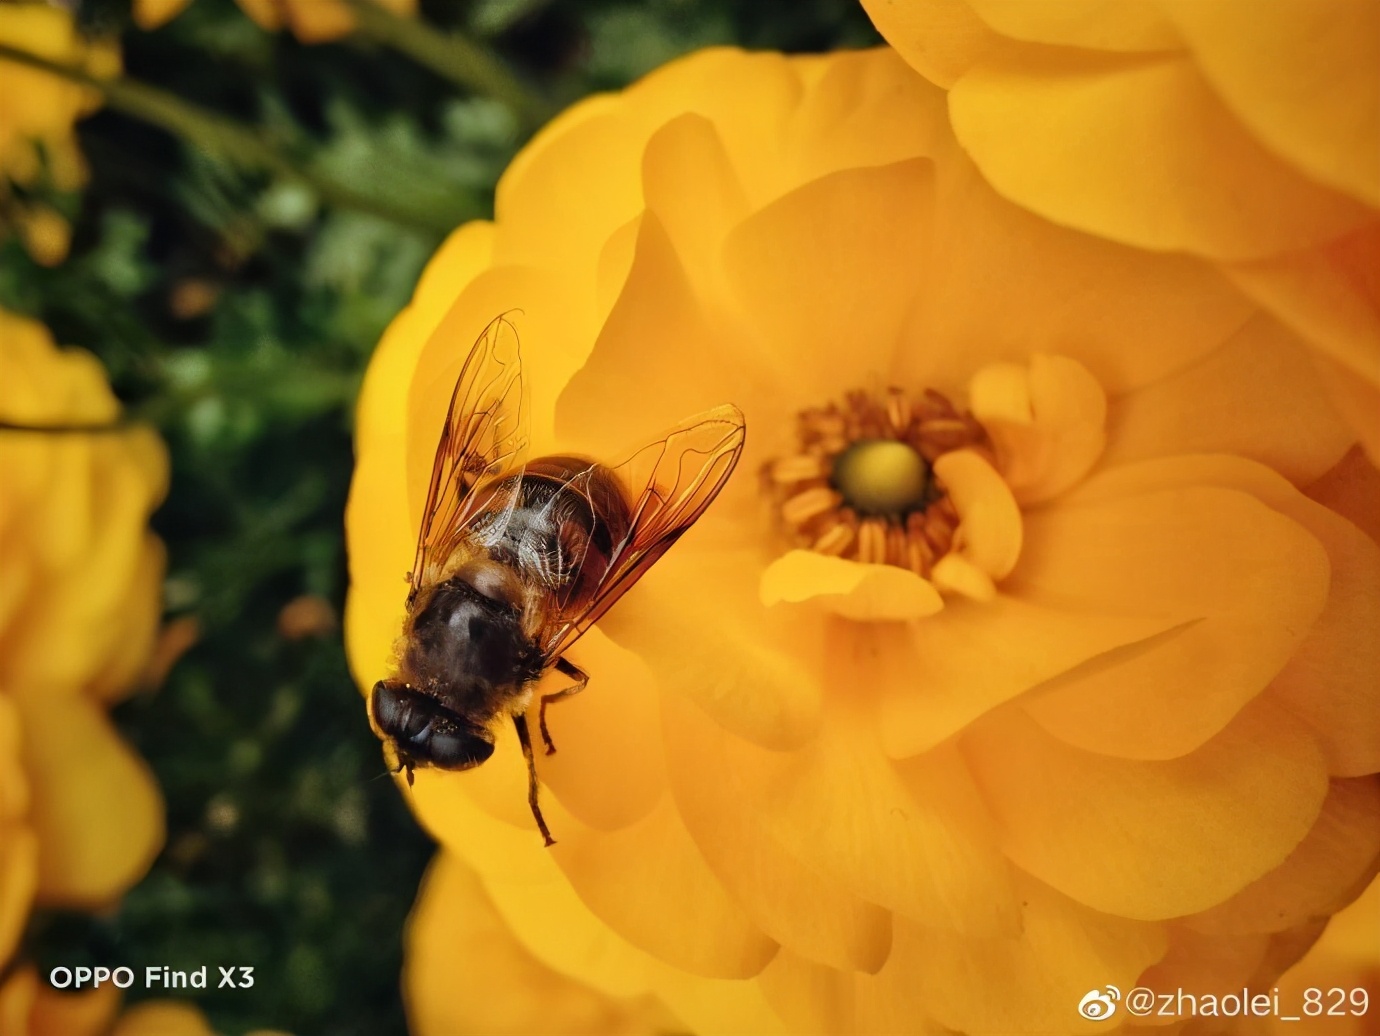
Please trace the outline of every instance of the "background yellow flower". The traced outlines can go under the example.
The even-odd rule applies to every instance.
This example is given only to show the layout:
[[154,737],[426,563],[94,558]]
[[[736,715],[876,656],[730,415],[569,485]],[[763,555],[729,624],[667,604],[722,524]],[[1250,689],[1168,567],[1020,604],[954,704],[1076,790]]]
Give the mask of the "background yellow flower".
[[877,27],[917,71],[947,91],[956,139],[1000,194],[1058,223],[1137,247],[1194,254],[1216,262],[1241,290],[1308,341],[1336,404],[1362,436],[1373,459],[1380,456],[1380,291],[1373,273],[1380,263],[1380,8],[1366,0],[1282,0],[1263,5],[1244,0],[1148,0],[1132,3],[1049,0],[863,0]]
[[[37,203],[21,203],[11,192],[10,182],[31,186],[46,176],[58,190],[71,191],[85,183],[86,167],[73,132],[73,122],[95,109],[101,103],[98,92],[35,69],[0,59],[0,221],[14,224],[34,259],[48,266],[60,262],[67,252],[70,233],[65,220],[50,208]],[[87,42],[77,34],[70,11],[53,5],[0,3],[0,43],[81,68],[97,76],[113,75],[120,67],[119,49],[111,42]]]
[[[355,29],[356,21],[347,0],[237,0],[244,12],[263,29],[276,32],[286,27],[303,43],[325,42],[346,36]],[[151,30],[167,22],[183,10],[192,0],[134,0],[133,13],[136,24],[142,29]],[[415,14],[418,0],[365,0],[379,5],[398,15]]]
[[[666,67],[622,94],[590,99],[560,116],[512,164],[499,185],[494,223],[469,223],[448,239],[379,346],[360,398],[357,469],[346,520],[352,563],[346,646],[365,691],[388,670],[437,430],[469,343],[495,313],[519,308],[536,451],[573,450],[615,459],[679,415],[731,400],[747,412],[750,444],[739,476],[692,533],[573,652],[592,689],[550,713],[559,754],[537,760],[556,847],[543,851],[526,807],[522,760],[510,735],[484,767],[458,775],[418,771],[413,806],[443,847],[413,917],[406,987],[417,1032],[656,1031],[663,1010],[695,1032],[851,1031],[1074,1032],[1098,1027],[1074,1012],[1081,993],[1109,982],[1222,988],[1273,980],[1373,872],[1380,854],[1380,737],[1372,707],[1380,550],[1360,530],[1299,492],[1336,465],[1351,443],[1301,342],[1206,261],[1123,246],[1037,218],[993,192],[952,136],[944,96],[887,50],[805,59],[714,50]],[[823,556],[817,528],[798,550],[764,514],[756,473],[798,453],[797,414],[893,383],[918,402],[927,388],[978,414],[987,438],[935,461],[954,515],[932,557],[897,565],[889,531],[872,565]],[[501,947],[513,982],[484,971],[485,1007],[455,993],[453,974],[475,938]],[[552,1007],[534,1020],[525,982],[553,989]]]
[[[163,549],[147,528],[148,517],[166,491],[167,463],[161,442],[150,430],[39,433],[0,428],[0,557],[0,822],[0,958],[9,958],[32,901],[42,905],[91,910],[109,905],[144,874],[163,840],[162,802],[149,770],[114,730],[105,712],[131,690],[151,648],[160,612]],[[58,349],[44,326],[0,309],[0,420],[8,426],[109,426],[120,412],[98,362],[85,352]]]

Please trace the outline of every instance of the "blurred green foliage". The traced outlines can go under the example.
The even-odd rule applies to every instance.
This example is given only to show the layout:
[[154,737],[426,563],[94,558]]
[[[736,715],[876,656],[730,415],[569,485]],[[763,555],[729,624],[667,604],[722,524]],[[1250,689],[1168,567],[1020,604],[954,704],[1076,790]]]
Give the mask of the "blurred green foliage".
[[[169,618],[195,617],[201,637],[161,685],[119,708],[116,721],[157,774],[168,803],[168,844],[146,879],[109,916],[38,914],[24,949],[45,970],[55,964],[210,966],[212,988],[195,999],[221,1033],[271,1026],[301,1034],[387,1034],[405,1031],[398,986],[404,921],[431,849],[389,780],[346,665],[337,625],[294,640],[279,632],[279,611],[302,594],[322,598],[338,617],[347,588],[341,519],[350,477],[352,407],[364,366],[384,326],[403,305],[440,235],[360,210],[330,206],[300,181],[234,167],[109,106],[79,126],[92,177],[82,194],[44,198],[75,221],[71,256],[52,270],[36,266],[12,237],[0,249],[0,305],[40,317],[61,341],[95,351],[134,416],[158,426],[172,454],[172,490],[153,522],[171,554],[165,595]],[[494,183],[521,142],[520,120],[501,101],[470,94],[397,52],[359,37],[310,47],[256,28],[230,0],[199,0],[167,26],[146,34],[132,27],[127,0],[84,0],[79,16],[90,29],[120,32],[127,76],[273,135],[305,136],[316,149],[310,161],[359,195],[402,198],[441,228],[490,213]],[[422,0],[424,20],[486,44],[554,109],[596,89],[618,88],[674,56],[712,43],[800,51],[872,44],[877,39],[855,0]],[[248,991],[215,990],[215,966],[254,965],[257,984]]]

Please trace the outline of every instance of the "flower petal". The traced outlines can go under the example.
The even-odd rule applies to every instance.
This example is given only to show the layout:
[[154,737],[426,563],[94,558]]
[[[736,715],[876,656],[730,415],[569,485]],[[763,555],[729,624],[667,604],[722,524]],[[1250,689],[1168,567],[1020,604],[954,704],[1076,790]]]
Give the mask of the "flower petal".
[[1159,0],[1043,0],[1038,4],[1026,0],[966,0],[989,27],[1003,35],[1030,42],[1119,52],[1162,51],[1182,49],[1182,40],[1160,8]]
[[1028,370],[1018,364],[993,364],[978,370],[970,387],[970,407],[996,445],[1004,479],[1016,500],[1026,505],[1042,502],[1068,489],[1082,479],[1101,456],[1105,445],[1106,393],[1083,365],[1064,356],[1033,355]]
[[1260,934],[1206,936],[1181,923],[1172,922],[1166,926],[1169,936],[1169,947],[1164,957],[1141,974],[1136,982],[1153,990],[1191,989],[1195,995],[1238,993],[1249,984],[1261,967],[1269,948],[1270,937]]
[[1097,603],[1081,608],[1026,601],[1000,593],[992,601],[980,603],[951,598],[944,611],[912,626],[896,649],[897,662],[876,675],[878,732],[888,756],[902,758],[924,752],[953,736],[982,714],[1048,679],[1108,650],[1160,633],[1167,625],[1162,616],[1111,614]]
[[140,29],[150,31],[168,22],[183,10],[191,0],[134,0],[132,11],[133,20]]
[[1020,555],[1023,535],[1020,510],[1006,482],[981,455],[971,450],[956,450],[939,457],[933,464],[934,473],[944,484],[949,497],[959,514],[960,522],[954,533],[954,551],[994,580],[1003,579],[1013,570]]
[[883,754],[864,716],[841,713],[830,716],[813,745],[799,752],[774,780],[762,806],[768,829],[789,852],[860,897],[932,928],[984,935],[1014,926],[1016,907],[1008,866],[981,825],[982,811],[962,761],[955,753],[908,761],[904,777]]
[[1370,384],[1380,384],[1380,282],[1373,273],[1380,265],[1380,220],[1374,220],[1355,233],[1315,248],[1223,267],[1224,273],[1250,298],[1267,309],[1317,349]]
[[769,609],[759,601],[760,558],[756,550],[691,550],[687,542],[666,556],[599,624],[611,639],[647,660],[659,677],[664,691],[691,699],[728,730],[768,748],[793,748],[812,736],[818,726],[822,696],[819,657],[824,614],[781,614],[782,609]]
[[777,559],[762,573],[760,594],[763,605],[770,606],[783,602],[796,603],[812,601],[834,614],[860,621],[899,621],[917,619],[936,613],[943,608],[943,600],[931,584],[914,573],[894,566],[868,565],[804,550],[792,550]]
[[803,183],[842,169],[887,165],[907,159],[952,153],[957,148],[948,124],[946,94],[913,72],[896,53],[890,50],[840,51],[830,55],[824,75],[807,92],[791,124],[787,153],[791,155],[795,182]]
[[[782,162],[783,139],[801,99],[808,73],[802,63],[773,52],[752,53],[729,47],[708,48],[668,63],[646,76],[624,95],[637,128],[633,135],[645,140],[674,113],[689,112],[702,115],[714,125],[734,163],[734,169],[752,207],[762,206],[792,186]],[[753,104],[744,104],[745,91],[752,91]],[[602,166],[597,166],[593,175],[603,176]],[[827,64],[833,57],[824,57],[820,63]]]
[[18,699],[25,735],[25,757],[31,778],[33,826],[40,841],[38,896],[43,904],[86,907],[103,905],[122,894],[146,872],[164,839],[163,803],[148,765],[122,741],[102,711],[85,701],[61,695],[28,694]]
[[758,978],[756,983],[791,1033],[833,1034],[857,1031],[854,1026],[853,977],[847,969],[831,968],[790,952],[783,947]]
[[[113,1018],[122,995],[112,984],[106,983],[80,993],[60,992],[40,980],[36,968],[29,966],[7,971],[7,977],[0,986],[0,1032],[17,1036],[116,1036],[135,1036],[129,1029],[112,1030]],[[209,1030],[190,1031],[185,1036],[209,1036]],[[166,1036],[184,1036],[181,1032],[172,1029]]]
[[[551,850],[581,899],[620,936],[664,962],[702,977],[743,979],[756,975],[774,955],[778,944],[761,932],[728,894],[703,859],[668,797],[648,815],[627,828],[594,837],[575,836],[563,839]],[[693,912],[683,909],[688,902],[695,905]]]
[[652,212],[697,288],[722,295],[721,269],[717,261],[719,245],[730,228],[738,223],[748,212],[746,197],[722,140],[713,125],[701,115],[688,113],[666,123],[649,139],[642,161],[642,182],[647,211]]
[[847,971],[875,971],[885,961],[890,945],[890,918],[885,910],[860,898],[835,881],[827,879],[787,850],[765,825],[758,806],[763,786],[787,762],[781,754],[769,752],[727,733],[690,702],[668,697],[664,713],[664,734],[673,793],[684,822],[712,870],[763,931],[804,958]]
[[30,1015],[39,984],[36,967],[27,967],[14,970],[0,984],[0,1024],[2,1033],[27,1033]]
[[[497,258],[500,263],[537,262],[555,270],[588,271],[592,278],[600,248],[611,233],[637,215],[644,205],[640,184],[643,151],[649,137],[675,114],[696,113],[709,118],[735,160],[735,170],[752,205],[781,193],[780,134],[790,112],[799,102],[802,87],[796,67],[780,55],[751,55],[724,48],[697,52],[694,58],[670,62],[618,97],[603,95],[586,99],[557,117],[515,158],[499,182],[495,200],[496,220],[503,230]],[[577,288],[582,297],[590,295],[593,279]],[[755,104],[744,107],[740,98],[750,89]]]
[[1316,180],[1380,208],[1380,149],[1372,146],[1380,137],[1380,7],[1351,0],[1279,0],[1258,11],[1253,5],[1175,0],[1159,0],[1163,10],[1188,44],[1203,75],[1223,102],[1267,147]]
[[1133,986],[1137,975],[1164,954],[1166,942],[1163,926],[1100,914],[1067,899],[1029,877],[1022,877],[1017,890],[1024,909],[1019,933],[978,940],[898,921],[895,952],[877,979],[859,979],[859,990],[873,985],[881,995],[904,998],[908,991],[945,1029],[977,1036],[1007,1036],[1014,1033],[1077,1033],[1102,1031],[1097,1021],[1084,1021],[1075,1008],[1086,991],[1112,983],[1123,989]]
[[1274,157],[1235,121],[1186,58],[1108,56],[1083,52],[1033,50],[980,64],[961,79],[950,93],[950,111],[957,137],[998,192],[1057,223],[1156,251],[1180,250],[1224,260],[1240,260],[1313,245],[1355,229],[1372,216],[1362,204],[1317,185]]
[[[1257,602],[1256,620],[1267,627],[1274,621],[1308,631],[1269,687],[1270,696],[1307,722],[1327,756],[1331,775],[1362,775],[1380,769],[1380,718],[1373,706],[1375,674],[1380,671],[1380,642],[1373,634],[1380,625],[1380,602],[1373,590],[1380,582],[1380,547],[1347,522],[1306,498],[1273,471],[1234,457],[1177,457],[1106,472],[1076,494],[1076,499],[1110,498],[1135,485],[1133,492],[1207,484],[1246,492],[1308,533],[1316,543],[1310,548],[1280,545],[1280,549],[1296,552],[1295,563],[1321,546],[1330,567],[1326,603],[1314,622],[1308,623],[1301,612],[1287,613],[1304,602],[1292,601],[1271,620],[1263,600]],[[1145,687],[1147,708],[1151,714],[1173,712],[1183,719],[1194,715],[1196,707],[1179,702],[1171,705],[1163,690]],[[1153,719],[1117,698],[1103,696],[1099,707],[1103,713],[1123,713],[1128,726]],[[1031,703],[1031,711],[1044,723],[1043,703]],[[1227,654],[1260,650],[1243,645]],[[1106,729],[1097,735],[1106,751]],[[1259,565],[1255,570],[1263,575],[1269,567]]]
[[667,234],[654,213],[647,212],[640,221],[633,262],[623,289],[583,366],[571,376],[556,404],[556,429],[563,449],[619,462],[673,422],[729,401],[739,404],[757,420],[778,421],[782,418],[776,385],[778,359],[769,367],[758,365],[731,333],[721,328],[704,313]]
[[447,854],[440,853],[430,866],[408,925],[403,986],[408,1012],[409,1030],[419,1036],[460,1036],[464,1034],[511,1036],[540,1032],[561,1036],[629,1036],[666,1031],[668,1021],[661,1010],[644,999],[613,999],[551,970],[516,942],[475,876]]
[[1328,552],[1333,567],[1328,605],[1308,636],[1271,687],[1271,693],[1315,732],[1329,759],[1329,771],[1336,776],[1358,776],[1380,771],[1380,711],[1375,708],[1376,675],[1380,672],[1380,640],[1374,633],[1380,626],[1380,597],[1375,592],[1380,583],[1380,548],[1360,531],[1323,508],[1309,509],[1310,527]]
[[[194,1017],[186,1024],[127,1026],[122,1019],[116,1019],[112,1030],[112,1021],[121,1000],[121,993],[111,985],[104,984],[80,993],[57,992],[45,984],[39,984],[30,1021],[32,1036],[141,1036],[214,1036],[200,1011],[189,1005],[182,1009]],[[135,1008],[131,1012],[147,1015]]]
[[876,28],[916,71],[941,87],[950,87],[973,65],[1002,44],[1000,37],[989,29],[965,0],[932,0],[923,4],[902,0],[863,0],[863,5]]
[[940,591],[958,595],[974,601],[985,603],[994,600],[996,596],[996,587],[991,577],[982,569],[957,552],[946,555],[935,564],[931,573],[931,580]]
[[1216,905],[1280,864],[1305,837],[1318,816],[1328,789],[1324,761],[1312,737],[1265,704],[1255,701],[1221,733],[1190,755],[1163,762],[1118,759],[1068,747],[1015,711],[988,717],[963,736],[964,753],[1001,829],[1003,848],[1017,865],[1080,903],[1124,917],[1150,919],[1177,917]]
[[[425,830],[449,852],[488,881],[502,881],[535,884],[564,879],[550,854],[533,852],[542,842],[527,806],[525,765],[511,728],[503,728],[494,756],[483,766],[459,774],[420,768],[410,795],[404,780],[398,782]],[[542,808],[557,837],[562,838],[579,826],[550,795],[542,795]],[[498,771],[497,780],[486,773],[491,769]]]
[[1194,930],[1212,935],[1279,932],[1324,919],[1337,912],[1372,875],[1380,858],[1380,782],[1373,776],[1333,780],[1317,821],[1304,839],[1281,864],[1222,903],[1184,920]]
[[1352,448],[1334,468],[1316,482],[1308,486],[1305,491],[1308,496],[1347,520],[1367,534],[1375,542],[1380,545],[1380,471],[1370,462],[1361,448],[1357,446]]
[[1338,461],[1355,437],[1337,415],[1333,403],[1317,377],[1306,348],[1290,332],[1268,317],[1258,316],[1214,352],[1181,372],[1112,401],[1109,411],[1105,465],[1185,453],[1231,453],[1267,464],[1297,483],[1311,482]]
[[1033,599],[1134,612],[1164,621],[1164,634],[1094,660],[1044,685],[1025,707],[1048,732],[1083,749],[1139,759],[1165,759],[1189,753],[1222,729],[1245,703],[1265,689],[1299,647],[1326,603],[1329,567],[1326,552],[1308,530],[1244,492],[1191,484],[1191,474],[1163,489],[1158,481],[1173,462],[1114,471],[1089,481],[1047,513],[1027,516],[1027,555],[1009,583],[1011,592]]
[[[838,355],[846,350],[850,376],[859,381],[888,374],[905,314],[924,275],[926,238],[933,193],[933,169],[926,159],[914,159],[885,166],[844,170],[807,183],[750,216],[725,240],[723,255],[727,276],[744,319],[776,350],[784,371],[777,391],[798,399],[827,399],[839,393]],[[856,275],[861,268],[872,272],[863,279]]]
[[1380,459],[1380,387],[1355,376],[1350,370],[1318,354],[1314,359],[1319,377],[1330,394],[1339,414],[1346,420],[1373,459]]
[[[590,631],[567,657],[590,675],[588,691],[552,704],[548,711],[549,731],[558,751],[547,756],[537,744],[537,769],[542,781],[572,814],[589,826],[601,830],[617,830],[650,813],[667,786],[660,739],[659,691],[654,675],[642,659],[613,643],[597,628]],[[558,674],[538,686],[535,694],[555,693],[572,683],[569,677]]]
[[679,1026],[667,1027],[662,1032],[689,1032],[706,1036],[786,1036],[790,1032],[772,1009],[758,982],[703,978],[666,966],[653,969],[653,985],[659,997],[681,1022]]
[[492,905],[522,946],[542,963],[557,972],[609,997],[632,997],[648,994],[650,957],[617,935],[581,901],[559,868],[553,865],[546,881],[493,873],[483,876],[484,889]]
[[3,838],[3,846],[0,850],[0,960],[9,961],[27,922],[38,880],[37,868],[38,848],[37,836],[32,830],[12,819],[0,819],[0,834]]
[[925,267],[921,298],[909,316],[893,375],[901,385],[934,387],[958,399],[978,366],[1001,359],[1025,363],[1037,352],[1076,358],[1113,395],[1158,379],[1216,348],[1248,318],[1253,308],[1225,278],[1203,262],[1183,255],[1157,255],[1058,226],[999,196],[960,150],[940,163],[931,252]]

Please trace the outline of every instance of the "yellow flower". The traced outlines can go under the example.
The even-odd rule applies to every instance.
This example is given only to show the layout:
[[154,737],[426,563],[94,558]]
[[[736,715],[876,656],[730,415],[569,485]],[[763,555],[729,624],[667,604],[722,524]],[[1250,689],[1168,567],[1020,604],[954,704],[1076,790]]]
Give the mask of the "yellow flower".
[[[263,29],[275,32],[287,26],[303,43],[318,43],[337,39],[350,34],[355,28],[355,18],[346,0],[237,0],[244,12]],[[136,24],[146,31],[161,26],[181,12],[192,0],[134,0],[133,15]],[[417,0],[369,0],[399,15],[412,15],[416,13]]]
[[[32,898],[42,905],[89,909],[109,904],[143,875],[163,840],[162,803],[150,772],[113,729],[105,710],[128,691],[148,656],[158,619],[164,550],[147,529],[148,516],[165,491],[168,466],[161,442],[149,431],[37,433],[0,427],[0,665],[0,912],[0,961],[8,959]],[[118,407],[96,359],[80,351],[58,350],[42,325],[0,310],[0,421],[11,426],[106,425],[118,417]]]
[[918,72],[947,90],[955,137],[999,194],[1057,223],[1138,247],[1193,254],[1213,260],[1240,289],[1307,340],[1337,405],[1363,438],[1373,459],[1380,458],[1380,285],[1374,275],[1380,256],[1380,4],[1366,0],[1278,0],[1264,5],[1244,0],[1143,0],[1133,3],[1063,0],[863,0],[876,26]]
[[[439,424],[468,346],[494,314],[519,308],[535,453],[579,451],[614,461],[678,417],[729,401],[747,413],[748,447],[738,474],[704,518],[569,655],[591,676],[590,690],[548,713],[558,754],[536,760],[555,847],[543,850],[525,800],[524,763],[509,731],[485,765],[462,773],[418,770],[411,805],[442,847],[411,920],[405,990],[418,1035],[464,1032],[1104,1032],[1075,1012],[1089,988],[1181,983],[1204,991],[1272,977],[1374,869],[1380,846],[1380,719],[1368,703],[1380,669],[1380,549],[1353,525],[1299,491],[1336,466],[1351,444],[1298,338],[1199,258],[1151,253],[1054,225],[999,197],[975,170],[950,133],[943,95],[887,49],[807,59],[713,49],[668,66],[620,94],[590,98],[559,117],[518,156],[498,186],[495,221],[464,225],[445,243],[377,350],[359,400],[357,468],[347,515],[352,585],[345,621],[351,664],[362,689],[388,674]],[[906,518],[864,516],[863,501],[886,501]]]
[[[11,974],[0,986],[0,1032],[8,1036],[42,1036],[49,1033],[65,1036],[104,1036],[109,1030],[111,1022],[119,1006],[120,992],[110,983],[79,993],[58,992],[40,980],[37,970],[32,967],[24,967]],[[202,1036],[199,1032],[187,1036]]]
[[[35,260],[51,266],[65,257],[70,233],[64,220],[50,209],[39,205],[23,204],[11,194],[10,182],[29,186],[40,180],[45,170],[56,188],[70,192],[85,183],[86,168],[73,132],[73,122],[95,109],[101,103],[98,92],[32,68],[0,59],[0,210],[12,221]],[[54,5],[0,3],[0,43],[85,69],[97,76],[114,75],[119,69],[119,51],[112,42],[90,43],[77,36],[71,13]]]
[[[0,1032],[8,1036],[176,1036],[216,1036],[200,1010],[190,1002],[172,1000],[146,1000],[120,1012],[121,991],[108,982],[82,993],[60,993],[43,983],[33,967],[18,971],[0,986]],[[285,1036],[265,1030],[257,1030],[246,1036]]]

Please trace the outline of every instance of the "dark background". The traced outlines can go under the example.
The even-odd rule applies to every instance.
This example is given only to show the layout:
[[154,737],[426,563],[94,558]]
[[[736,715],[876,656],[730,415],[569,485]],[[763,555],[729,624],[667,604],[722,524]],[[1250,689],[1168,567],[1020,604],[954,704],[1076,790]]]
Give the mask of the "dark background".
[[[150,873],[109,917],[38,913],[21,951],[45,973],[54,964],[209,966],[211,989],[195,998],[217,1030],[233,1036],[252,1028],[367,1036],[405,1031],[398,991],[402,927],[431,848],[388,779],[345,661],[337,625],[347,585],[341,520],[351,472],[353,401],[371,350],[446,228],[490,213],[494,182],[529,131],[507,104],[467,90],[389,47],[360,36],[312,47],[259,29],[229,0],[198,0],[169,24],[148,34],[132,26],[127,0],[83,0],[78,17],[92,31],[119,33],[127,76],[234,119],[260,134],[294,140],[292,155],[373,204],[333,205],[290,177],[235,165],[109,106],[78,125],[91,180],[78,194],[16,188],[61,210],[75,226],[70,257],[52,270],[34,264],[12,235],[0,248],[0,305],[42,319],[61,343],[84,346],[102,359],[132,416],[157,426],[172,452],[172,489],[153,525],[169,547],[166,616],[199,636],[163,680],[116,709],[115,720],[156,773],[167,801],[169,840]],[[676,55],[715,43],[803,52],[872,44],[878,40],[855,0],[482,0],[422,2],[422,19],[435,30],[459,30],[494,53],[553,111],[594,90],[620,87]],[[256,986],[247,992],[216,991],[216,965],[253,964]],[[401,210],[411,227],[367,209]]]

